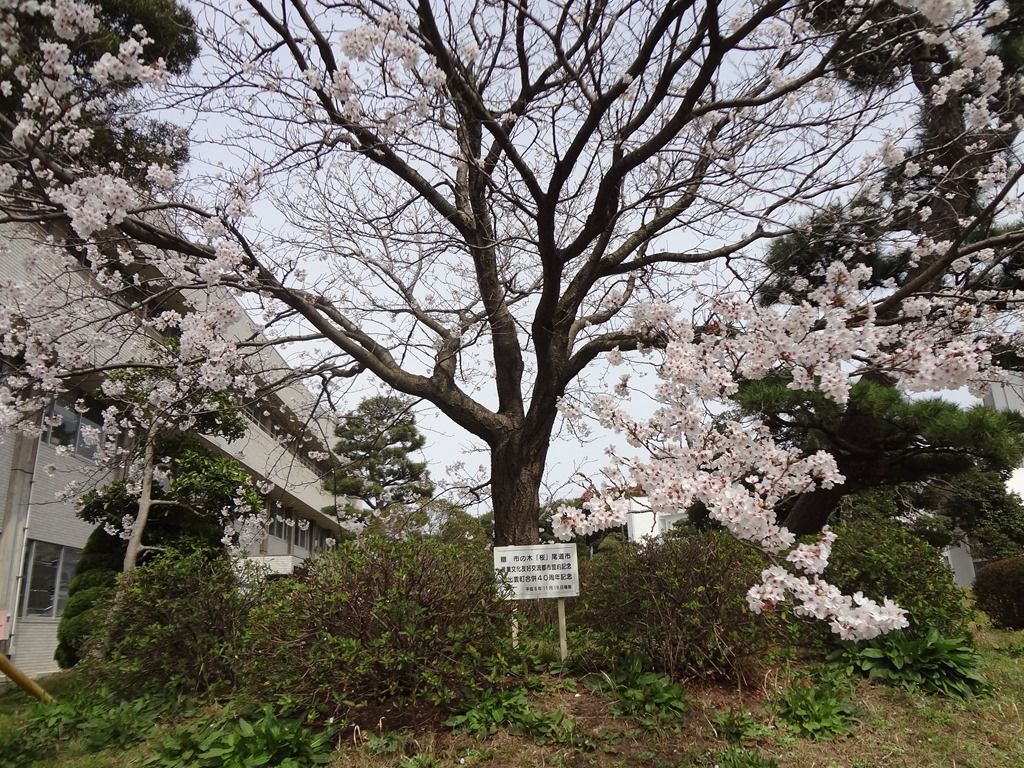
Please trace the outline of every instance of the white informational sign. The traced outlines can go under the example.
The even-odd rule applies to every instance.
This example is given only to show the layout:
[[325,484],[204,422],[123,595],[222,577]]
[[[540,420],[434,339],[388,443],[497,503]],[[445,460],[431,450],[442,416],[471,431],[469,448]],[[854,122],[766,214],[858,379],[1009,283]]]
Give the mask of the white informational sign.
[[572,543],[495,547],[493,551],[495,572],[502,576],[510,589],[509,598],[515,600],[574,597],[579,595],[579,580],[576,544]]

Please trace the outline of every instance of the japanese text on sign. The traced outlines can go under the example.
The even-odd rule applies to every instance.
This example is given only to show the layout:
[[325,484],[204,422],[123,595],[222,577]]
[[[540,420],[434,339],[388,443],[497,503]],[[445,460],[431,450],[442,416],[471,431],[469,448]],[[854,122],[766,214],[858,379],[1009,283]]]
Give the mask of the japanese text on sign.
[[506,587],[509,598],[515,600],[572,597],[579,595],[579,582],[577,556],[575,543],[494,547],[494,569]]

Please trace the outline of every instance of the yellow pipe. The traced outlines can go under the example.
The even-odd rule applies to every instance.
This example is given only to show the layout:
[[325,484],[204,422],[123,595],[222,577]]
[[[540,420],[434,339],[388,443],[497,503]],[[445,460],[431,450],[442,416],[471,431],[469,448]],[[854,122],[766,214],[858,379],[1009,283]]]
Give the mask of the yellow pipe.
[[5,654],[0,653],[0,670],[9,678],[27,692],[38,699],[49,704],[55,703],[55,699],[21,671],[9,660]]

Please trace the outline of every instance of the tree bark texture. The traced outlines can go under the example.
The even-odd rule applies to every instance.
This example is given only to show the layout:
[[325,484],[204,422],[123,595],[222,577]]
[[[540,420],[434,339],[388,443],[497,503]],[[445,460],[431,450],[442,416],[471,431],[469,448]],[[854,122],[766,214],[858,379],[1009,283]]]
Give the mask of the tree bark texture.
[[540,506],[539,495],[547,451],[547,440],[540,446],[534,441],[525,441],[513,437],[493,446],[491,450],[491,487],[495,526],[495,546],[536,544],[539,540],[539,526]]

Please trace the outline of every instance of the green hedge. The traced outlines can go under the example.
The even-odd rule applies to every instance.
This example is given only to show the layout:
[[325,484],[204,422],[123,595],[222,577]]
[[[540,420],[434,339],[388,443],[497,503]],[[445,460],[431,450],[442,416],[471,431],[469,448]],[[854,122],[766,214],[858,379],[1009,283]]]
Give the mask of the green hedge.
[[905,632],[914,636],[924,636],[933,628],[946,637],[969,636],[969,623],[973,615],[964,591],[955,583],[952,571],[943,560],[940,550],[917,537],[904,526],[891,521],[871,521],[843,524],[836,527],[837,538],[823,578],[848,594],[859,592],[878,601],[887,596],[907,610],[910,626]]
[[977,606],[987,614],[995,626],[1008,629],[1024,629],[1024,557],[1014,557],[987,564],[977,572],[974,587]]
[[250,688],[260,697],[287,696],[294,704],[330,717],[356,716],[358,710],[386,705],[400,709],[419,704],[448,708],[462,697],[466,690],[482,683],[510,639],[510,603],[499,598],[491,565],[466,548],[418,537],[402,541],[366,538],[342,546],[308,563],[296,577],[272,585],[270,598],[252,614],[247,644],[247,676]]
[[700,676],[741,679],[756,671],[770,644],[776,624],[772,617],[755,615],[749,609],[744,595],[759,580],[766,558],[722,531],[703,531],[642,545],[628,544],[601,552],[582,566],[581,596],[572,621],[590,629],[595,641],[594,660],[608,668],[630,656],[638,656],[647,668],[675,677]]

